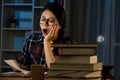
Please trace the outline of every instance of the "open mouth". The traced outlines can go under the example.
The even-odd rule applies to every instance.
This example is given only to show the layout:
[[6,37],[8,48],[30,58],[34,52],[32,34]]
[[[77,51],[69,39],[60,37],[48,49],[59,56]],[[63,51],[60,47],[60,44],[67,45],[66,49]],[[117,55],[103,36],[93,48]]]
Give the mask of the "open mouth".
[[47,34],[48,29],[47,31],[47,29],[43,29],[43,33],[46,34]]

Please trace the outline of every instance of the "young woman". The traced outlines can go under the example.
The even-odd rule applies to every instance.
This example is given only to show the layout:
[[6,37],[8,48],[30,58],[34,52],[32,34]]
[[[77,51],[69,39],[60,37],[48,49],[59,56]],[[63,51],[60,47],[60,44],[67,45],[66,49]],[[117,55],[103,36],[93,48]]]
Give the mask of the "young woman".
[[66,22],[66,15],[65,11],[63,7],[56,3],[48,3],[44,8],[42,11],[39,22],[41,31],[41,33],[35,33],[31,35],[26,39],[23,49],[22,57],[18,57],[17,60],[20,64],[21,62],[21,68],[23,68],[29,70],[30,70],[30,65],[35,64],[40,64],[48,67],[49,69],[50,67],[50,63],[54,63],[55,61],[55,56],[57,53],[57,49],[53,49],[51,46],[52,43],[70,43],[73,41],[70,38],[65,36],[64,34],[64,30]]

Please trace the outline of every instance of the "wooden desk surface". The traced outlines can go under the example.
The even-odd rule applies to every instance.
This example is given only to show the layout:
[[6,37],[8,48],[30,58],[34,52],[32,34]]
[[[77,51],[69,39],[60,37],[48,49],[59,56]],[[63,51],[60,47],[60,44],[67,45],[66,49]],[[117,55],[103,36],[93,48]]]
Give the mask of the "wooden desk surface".
[[31,75],[26,75],[28,76],[22,75],[23,76],[17,75],[17,73],[13,75],[10,74],[9,76],[9,74],[5,75],[7,74],[2,74],[1,72],[0,76],[0,80],[43,80],[44,78],[44,72],[45,70],[43,66],[37,65],[32,65],[31,68],[32,68],[32,72]]
[[24,77],[26,76],[0,76],[0,80],[32,80],[30,76]]
[[9,78],[1,77],[0,80],[33,80],[30,78]]
[[24,75],[23,73],[19,72],[8,72],[4,73],[0,73],[0,80],[31,80],[31,75]]

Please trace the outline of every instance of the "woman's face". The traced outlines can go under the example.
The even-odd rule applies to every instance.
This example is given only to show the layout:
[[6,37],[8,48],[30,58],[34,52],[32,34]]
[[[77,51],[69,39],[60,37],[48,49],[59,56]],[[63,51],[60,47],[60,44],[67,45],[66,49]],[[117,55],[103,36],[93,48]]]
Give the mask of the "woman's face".
[[44,37],[50,32],[51,28],[58,24],[58,22],[55,16],[51,11],[46,9],[45,12],[44,10],[41,16],[40,21],[39,20],[41,30]]

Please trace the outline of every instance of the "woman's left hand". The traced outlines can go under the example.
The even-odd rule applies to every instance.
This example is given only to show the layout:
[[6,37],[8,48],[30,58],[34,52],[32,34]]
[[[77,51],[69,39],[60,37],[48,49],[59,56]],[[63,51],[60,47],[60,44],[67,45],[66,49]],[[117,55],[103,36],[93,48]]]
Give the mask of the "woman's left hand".
[[53,26],[48,34],[48,35],[45,36],[44,40],[46,41],[50,41],[50,42],[58,38],[58,33],[60,28],[61,28],[59,24],[55,24],[57,25]]

